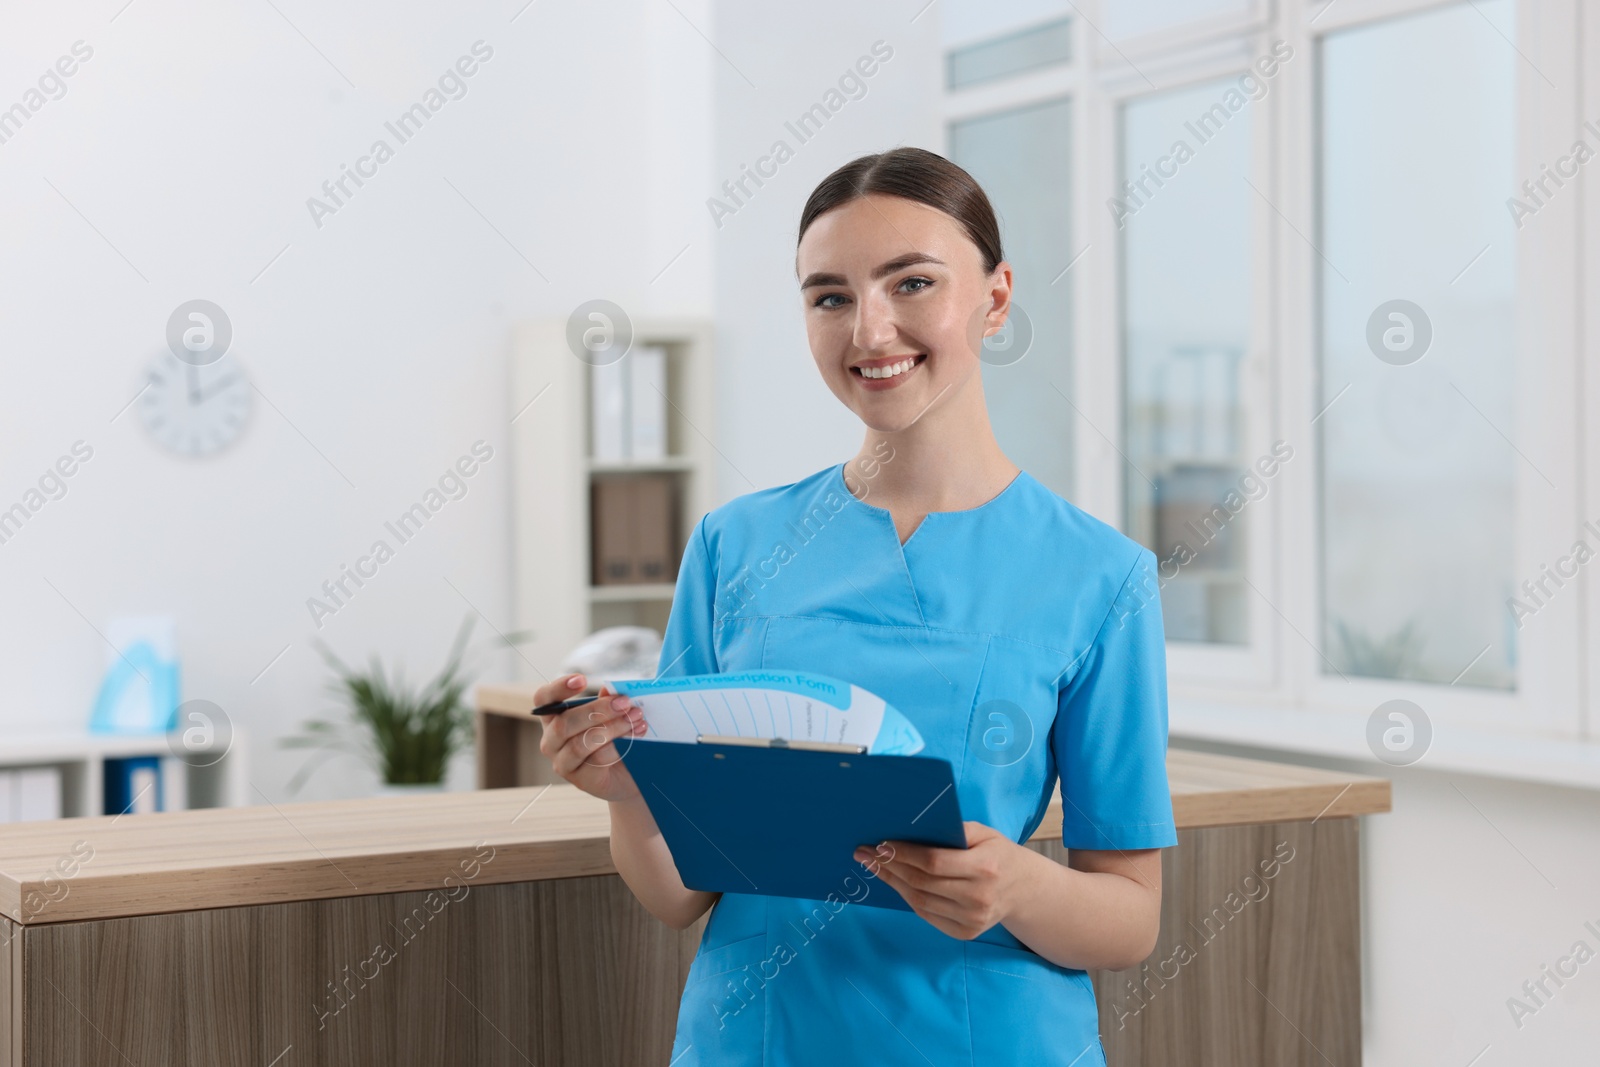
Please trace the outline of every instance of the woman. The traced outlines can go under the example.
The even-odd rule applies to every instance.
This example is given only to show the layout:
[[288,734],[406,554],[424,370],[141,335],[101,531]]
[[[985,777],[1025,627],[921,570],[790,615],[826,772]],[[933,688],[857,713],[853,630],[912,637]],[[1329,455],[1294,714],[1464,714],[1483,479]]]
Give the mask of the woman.
[[[966,850],[893,842],[841,864],[839,893],[832,903],[687,890],[613,742],[643,732],[639,709],[617,695],[551,720],[541,746],[565,779],[611,802],[611,851],[620,874],[651,913],[681,930],[713,907],[682,996],[672,1065],[1104,1064],[1089,969],[1131,968],[1153,950],[1160,918],[1161,848],[1177,843],[1165,773],[1166,699],[1163,643],[1153,555],[1050,491],[1003,455],[989,426],[980,371],[981,339],[1004,326],[1013,287],[990,202],[968,173],[924,149],[900,148],[851,161],[817,186],[801,214],[796,264],[810,348],[827,387],[866,424],[859,455],[791,484],[744,495],[702,517],[686,547],[661,656],[662,676],[767,668],[820,671],[876,692],[914,721],[930,754],[951,761],[967,832]],[[1022,847],[1043,816],[1059,774],[1067,866]],[[851,887],[900,893],[912,911],[863,906]],[[585,685],[577,675],[542,686],[537,701],[554,701]]]

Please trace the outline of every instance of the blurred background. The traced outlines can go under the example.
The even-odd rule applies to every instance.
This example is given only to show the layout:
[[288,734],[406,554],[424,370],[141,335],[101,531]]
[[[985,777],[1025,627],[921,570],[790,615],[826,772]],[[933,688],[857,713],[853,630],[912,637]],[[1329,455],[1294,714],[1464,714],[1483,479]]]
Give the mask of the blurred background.
[[[397,771],[339,725],[351,709],[372,732],[405,710],[458,722],[450,700],[356,698],[373,658],[411,686],[543,681],[579,658],[599,674],[650,664],[686,533],[708,508],[854,455],[861,426],[822,385],[807,350],[792,266],[798,211],[817,180],[853,157],[904,143],[940,151],[974,173],[999,210],[1019,308],[982,371],[997,436],[1019,466],[1158,553],[1169,648],[1172,744],[1389,776],[1395,809],[1362,825],[1365,1062],[1383,1065],[1593,1063],[1600,1038],[1600,963],[1580,969],[1535,1002],[1525,989],[1583,941],[1600,950],[1600,569],[1599,363],[1589,331],[1600,127],[1600,6],[1569,0],[1044,0],[775,4],[664,0],[377,6],[110,0],[9,8],[0,18],[0,342],[7,386],[0,394],[0,762],[16,817],[122,810],[147,791],[164,807],[358,796],[401,785],[474,786],[470,732]],[[181,744],[128,741],[144,720],[180,731]]]

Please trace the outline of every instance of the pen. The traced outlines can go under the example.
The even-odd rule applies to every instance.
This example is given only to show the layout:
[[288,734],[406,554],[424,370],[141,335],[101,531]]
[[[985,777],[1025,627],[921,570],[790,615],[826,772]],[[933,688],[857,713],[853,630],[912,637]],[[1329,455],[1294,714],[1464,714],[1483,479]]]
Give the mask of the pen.
[[548,715],[557,714],[601,698],[597,695],[592,695],[545,704],[532,709],[531,715]]

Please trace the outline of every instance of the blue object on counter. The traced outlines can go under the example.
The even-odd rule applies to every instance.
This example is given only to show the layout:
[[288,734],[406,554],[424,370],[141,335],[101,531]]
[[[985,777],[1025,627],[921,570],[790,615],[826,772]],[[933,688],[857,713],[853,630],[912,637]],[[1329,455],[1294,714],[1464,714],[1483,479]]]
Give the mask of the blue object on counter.
[[102,734],[159,733],[176,729],[179,686],[179,666],[176,660],[163,660],[149,643],[141,640],[130,645],[109,670],[99,690],[89,724],[89,732]]

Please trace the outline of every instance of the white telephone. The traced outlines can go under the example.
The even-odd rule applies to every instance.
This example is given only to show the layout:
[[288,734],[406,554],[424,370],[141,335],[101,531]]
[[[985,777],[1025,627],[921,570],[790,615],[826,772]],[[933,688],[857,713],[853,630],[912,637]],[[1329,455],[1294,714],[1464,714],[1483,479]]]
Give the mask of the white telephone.
[[604,628],[589,635],[568,656],[562,670],[593,676],[592,681],[602,681],[612,678],[652,678],[656,675],[662,643],[662,636],[651,627],[622,625]]

